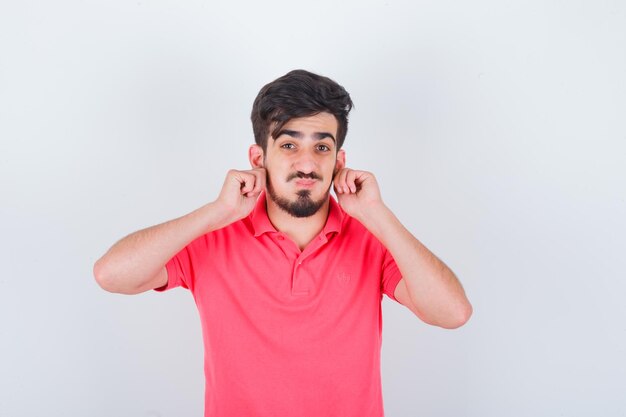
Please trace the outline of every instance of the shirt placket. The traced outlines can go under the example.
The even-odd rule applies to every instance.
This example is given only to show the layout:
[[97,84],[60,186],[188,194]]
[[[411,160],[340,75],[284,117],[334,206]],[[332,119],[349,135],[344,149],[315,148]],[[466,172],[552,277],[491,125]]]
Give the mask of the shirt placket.
[[[319,271],[313,271],[307,267],[307,261],[310,256],[322,247],[329,241],[326,236],[322,231],[301,253],[293,241],[278,233],[277,238],[285,253],[291,255],[290,258],[294,259],[291,277],[291,295],[296,297],[307,296],[313,292],[315,284],[312,273],[319,273]],[[284,247],[288,245],[292,246],[290,248]]]

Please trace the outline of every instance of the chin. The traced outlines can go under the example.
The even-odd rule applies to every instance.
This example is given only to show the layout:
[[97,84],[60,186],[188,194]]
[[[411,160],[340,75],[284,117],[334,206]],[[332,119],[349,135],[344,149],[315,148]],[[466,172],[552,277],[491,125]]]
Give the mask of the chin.
[[293,199],[288,199],[274,193],[272,189],[268,187],[268,194],[272,201],[277,204],[278,207],[292,216],[298,218],[304,218],[313,216],[322,208],[327,201],[330,192],[328,192],[319,199],[315,199],[311,198],[311,190],[300,190],[296,192],[297,197]]

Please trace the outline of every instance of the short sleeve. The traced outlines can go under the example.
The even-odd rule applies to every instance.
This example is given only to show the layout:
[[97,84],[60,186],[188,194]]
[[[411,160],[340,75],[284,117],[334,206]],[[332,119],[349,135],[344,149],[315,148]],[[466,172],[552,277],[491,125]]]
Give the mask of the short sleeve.
[[381,288],[384,293],[394,301],[399,302],[395,297],[394,294],[397,284],[401,281],[402,277],[401,273],[394,259],[388,250],[384,249],[384,254],[382,267],[382,271]]
[[197,272],[202,270],[201,260],[206,258],[205,254],[207,246],[207,236],[205,235],[195,240],[185,247],[166,263],[166,268],[168,277],[168,281],[166,285],[154,289],[155,291],[160,292],[166,291],[180,286],[186,289],[193,290]]
[[168,280],[167,284],[161,287],[154,288],[155,291],[160,292],[166,291],[180,286],[187,289],[189,288],[183,277],[184,275],[182,271],[186,268],[184,268],[181,263],[181,258],[185,260],[185,254],[181,253],[187,251],[187,248],[184,249],[171,259],[170,259],[166,265]]

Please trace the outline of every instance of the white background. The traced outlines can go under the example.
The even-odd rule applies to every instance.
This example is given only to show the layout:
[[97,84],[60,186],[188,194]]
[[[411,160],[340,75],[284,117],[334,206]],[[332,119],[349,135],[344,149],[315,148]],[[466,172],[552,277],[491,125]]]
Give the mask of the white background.
[[249,115],[253,99],[264,84],[295,68],[303,68],[334,78],[350,92],[355,103],[345,148],[350,166],[375,172],[386,202],[409,229],[458,274],[474,306],[474,316],[465,327],[452,331],[429,327],[384,297],[383,384],[386,416],[626,416],[626,260],[626,4],[622,1],[319,1],[315,2],[107,1],[1,1],[0,6],[0,416],[178,417],[203,415],[202,339],[194,301],[185,289],[129,296],[108,294],[96,285],[90,269],[111,244],[130,232],[185,214],[216,197],[228,168],[248,168],[246,152],[253,139]]

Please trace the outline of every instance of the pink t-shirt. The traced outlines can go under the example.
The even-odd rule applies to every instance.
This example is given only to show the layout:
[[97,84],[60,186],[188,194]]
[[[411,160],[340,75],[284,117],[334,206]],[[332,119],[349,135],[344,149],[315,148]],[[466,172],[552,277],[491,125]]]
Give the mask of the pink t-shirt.
[[394,300],[394,290],[402,277],[393,258],[381,244],[361,223],[346,214],[332,197],[328,220],[323,230],[302,252],[289,237],[274,229],[267,215],[264,192],[249,216],[224,228],[204,235],[193,241],[167,263],[168,284],[155,290],[162,291],[180,286],[191,290],[199,311],[205,348],[205,417],[380,417],[384,415],[381,384],[380,357],[382,338],[381,300],[384,293]]

